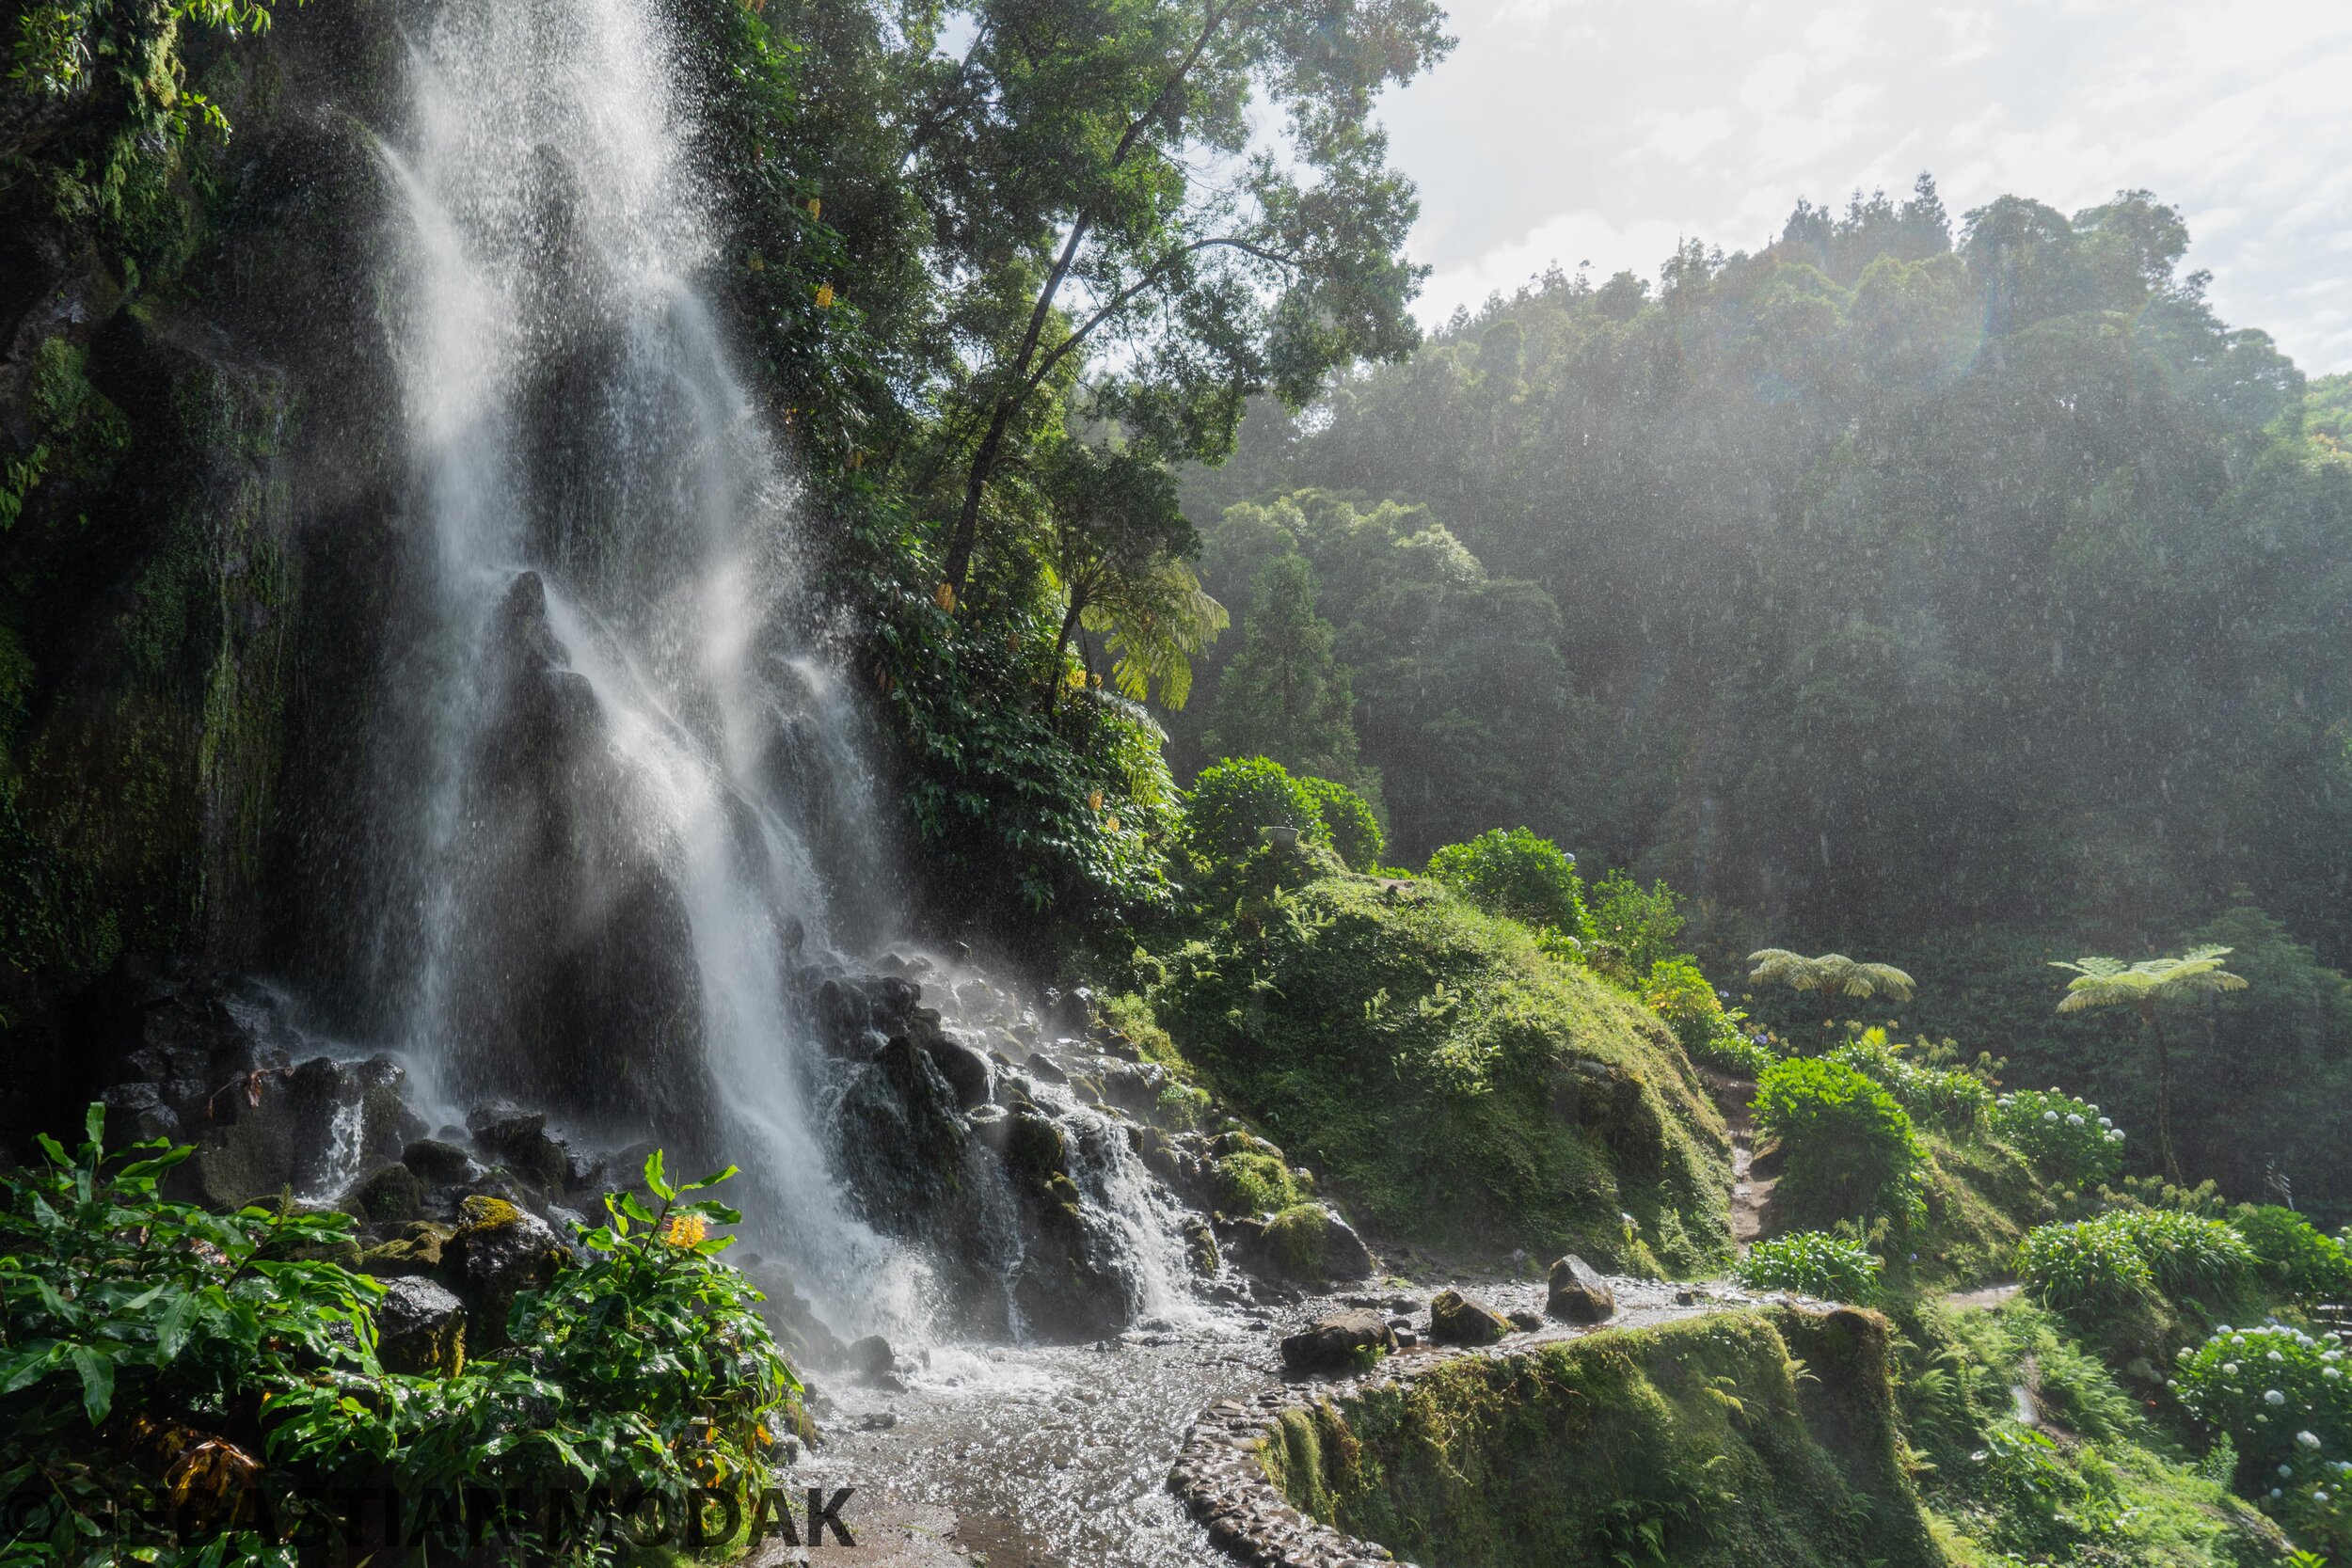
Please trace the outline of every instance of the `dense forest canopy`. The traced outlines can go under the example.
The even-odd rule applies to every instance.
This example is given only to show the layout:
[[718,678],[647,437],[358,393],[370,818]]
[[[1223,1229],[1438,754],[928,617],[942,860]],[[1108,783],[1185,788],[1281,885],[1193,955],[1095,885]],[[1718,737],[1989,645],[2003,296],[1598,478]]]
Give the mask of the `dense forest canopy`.
[[[1648,283],[1550,274],[1450,322],[1409,363],[1351,374],[1299,415],[1256,405],[1232,464],[1190,474],[1185,502],[1206,535],[1201,578],[1238,618],[1212,660],[1249,660],[1268,563],[1297,558],[1355,701],[1349,767],[1384,802],[1397,859],[1522,822],[1602,865],[1663,877],[1691,898],[1698,939],[1722,960],[1783,938],[1902,957],[1929,978],[1915,1018],[2040,1072],[2081,1051],[2051,1035],[2041,962],[2232,936],[2283,962],[2296,981],[2218,1007],[2219,1036],[2191,1067],[2195,1092],[2229,1108],[2317,1070],[2341,1081],[2352,1010],[2333,972],[2352,957],[2352,459],[2343,446],[2346,377],[2309,384],[2263,332],[2223,324],[2205,302],[2182,216],[2142,191],[2071,216],[2008,196],[1951,224],[1926,177],[1906,201],[1857,197],[1841,214],[1800,202],[1778,242],[1755,256],[1684,245]],[[1182,774],[1246,734],[1265,680],[1223,678],[1170,720]]]

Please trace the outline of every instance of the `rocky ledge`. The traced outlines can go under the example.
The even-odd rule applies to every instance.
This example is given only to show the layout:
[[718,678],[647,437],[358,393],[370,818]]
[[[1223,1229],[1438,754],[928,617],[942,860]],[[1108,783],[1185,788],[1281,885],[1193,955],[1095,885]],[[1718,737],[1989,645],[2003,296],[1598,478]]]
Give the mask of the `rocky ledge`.
[[[1168,1484],[1218,1547],[1252,1568],[1362,1568],[1399,1562],[1390,1548],[1334,1528],[1294,1507],[1268,1478],[1259,1456],[1264,1445],[1279,1442],[1283,1414],[1404,1384],[1467,1355],[1507,1359],[1544,1344],[1594,1333],[1602,1325],[1589,1318],[1604,1296],[1618,1326],[1640,1326],[1792,1296],[1757,1296],[1735,1289],[1605,1278],[1577,1259],[1563,1259],[1548,1283],[1506,1283],[1479,1289],[1477,1301],[1447,1290],[1426,1305],[1432,1316],[1422,1334],[1398,1333],[1401,1349],[1349,1375],[1293,1378],[1285,1386],[1218,1402],[1187,1431]],[[1378,1340],[1372,1329],[1408,1323],[1403,1312],[1425,1305],[1406,1297],[1378,1298],[1345,1297],[1353,1310],[1319,1320],[1291,1339],[1343,1338],[1355,1343]],[[1425,1331],[1454,1307],[1447,1297],[1509,1327],[1495,1343],[1445,1348],[1429,1343]],[[1549,1311],[1549,1321],[1534,1309],[1539,1300]],[[1375,1308],[1399,1313],[1383,1320]]]

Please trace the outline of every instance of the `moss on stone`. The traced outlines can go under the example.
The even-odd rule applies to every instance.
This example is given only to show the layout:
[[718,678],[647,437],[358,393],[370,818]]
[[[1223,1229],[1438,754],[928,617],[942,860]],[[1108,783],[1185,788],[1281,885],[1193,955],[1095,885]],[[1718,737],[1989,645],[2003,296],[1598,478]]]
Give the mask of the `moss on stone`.
[[[1501,1359],[1460,1357],[1393,1386],[1367,1390],[1292,1421],[1260,1455],[1269,1476],[1296,1507],[1406,1557],[1473,1568],[1542,1562],[1559,1568],[1649,1561],[1709,1568],[1839,1568],[1870,1561],[1895,1568],[1941,1568],[1939,1554],[1894,1447],[1883,1321],[1860,1312],[1832,1315],[1863,1321],[1828,1325],[1794,1312],[1718,1314],[1653,1328],[1609,1330]],[[1798,1368],[1787,1334],[1824,1351],[1822,1364]]]
[[1279,1157],[1253,1151],[1242,1151],[1221,1156],[1214,1167],[1215,1196],[1218,1211],[1231,1214],[1250,1215],[1290,1209],[1303,1198],[1286,1164]]
[[1700,1273],[1728,1257],[1728,1148],[1720,1117],[1664,1026],[1633,997],[1542,952],[1526,929],[1437,891],[1328,876],[1291,890],[1249,888],[1196,928],[1197,937],[1135,964],[1157,1020],[1220,1098],[1252,1115],[1358,1218],[1399,1239],[1552,1256],[1572,1250],[1610,1268]]
[[1279,1272],[1293,1279],[1320,1280],[1326,1276],[1328,1219],[1322,1204],[1301,1201],[1285,1207],[1267,1220],[1263,1235],[1264,1258]]

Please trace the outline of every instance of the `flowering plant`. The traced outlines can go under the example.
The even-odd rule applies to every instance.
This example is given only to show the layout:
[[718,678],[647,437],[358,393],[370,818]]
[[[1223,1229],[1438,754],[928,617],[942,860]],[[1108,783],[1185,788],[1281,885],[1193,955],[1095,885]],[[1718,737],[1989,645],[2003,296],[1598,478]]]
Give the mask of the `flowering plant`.
[[2024,1153],[2050,1179],[2073,1187],[2111,1179],[2121,1167],[2125,1136],[2097,1106],[2054,1089],[2046,1091],[2025,1090],[2000,1096],[1994,1104],[1991,1125],[1995,1135]]

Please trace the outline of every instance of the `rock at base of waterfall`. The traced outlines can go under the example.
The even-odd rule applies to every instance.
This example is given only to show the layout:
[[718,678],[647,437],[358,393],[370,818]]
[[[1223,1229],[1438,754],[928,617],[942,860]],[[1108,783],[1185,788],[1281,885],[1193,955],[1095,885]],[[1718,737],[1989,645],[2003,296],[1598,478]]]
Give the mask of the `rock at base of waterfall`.
[[994,1069],[984,1053],[960,1039],[946,1035],[924,1042],[924,1049],[955,1095],[959,1109],[969,1111],[987,1102],[991,1097]]
[[477,1335],[485,1349],[504,1341],[504,1325],[514,1298],[523,1291],[544,1288],[566,1254],[564,1244],[545,1220],[505,1199],[478,1195],[464,1198],[459,1210],[463,1222],[444,1252],[445,1261],[453,1252],[466,1300],[481,1327]]
[[445,1248],[456,1233],[455,1227],[429,1221],[414,1221],[401,1227],[398,1236],[363,1251],[358,1271],[380,1277],[437,1275],[442,1267]]
[[1430,1337],[1433,1343],[1474,1346],[1493,1343],[1512,1332],[1512,1324],[1486,1306],[1455,1291],[1440,1291],[1433,1300]]
[[1214,1230],[1209,1222],[1196,1214],[1184,1219],[1182,1229],[1187,1262],[1195,1274],[1204,1276],[1214,1275],[1220,1266],[1221,1259]]
[[546,1131],[546,1115],[501,1105],[476,1109],[468,1117],[468,1127],[475,1145],[492,1163],[534,1180],[549,1191],[561,1192],[569,1184],[576,1164],[565,1142]]
[[1231,1227],[1237,1256],[1255,1272],[1279,1279],[1304,1284],[1351,1281],[1374,1275],[1378,1263],[1355,1229],[1330,1207],[1318,1202],[1304,1202],[1263,1218],[1234,1221]]
[[1547,1310],[1549,1316],[1573,1323],[1597,1323],[1614,1315],[1617,1306],[1613,1291],[1604,1276],[1576,1255],[1566,1255],[1549,1267]]
[[459,1296],[431,1279],[420,1276],[402,1276],[389,1279],[374,1315],[380,1361],[388,1370],[419,1375],[453,1375],[463,1369],[467,1320]]
[[1357,1309],[1332,1314],[1315,1321],[1308,1329],[1281,1338],[1279,1349],[1286,1372],[1302,1374],[1348,1370],[1366,1358],[1396,1348],[1396,1331],[1375,1311]]
[[861,1383],[873,1384],[892,1375],[896,1366],[895,1351],[887,1339],[880,1335],[869,1335],[852,1342],[847,1349],[848,1367]]
[[401,1153],[401,1163],[414,1172],[429,1187],[446,1186],[466,1181],[473,1169],[473,1161],[464,1149],[452,1143],[433,1138],[419,1138],[406,1145]]
[[336,1207],[369,1225],[388,1225],[416,1220],[421,1212],[425,1195],[424,1184],[410,1167],[402,1163],[383,1164],[354,1184],[340,1199]]

